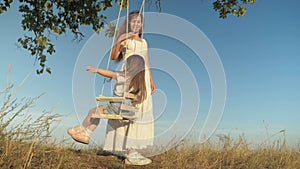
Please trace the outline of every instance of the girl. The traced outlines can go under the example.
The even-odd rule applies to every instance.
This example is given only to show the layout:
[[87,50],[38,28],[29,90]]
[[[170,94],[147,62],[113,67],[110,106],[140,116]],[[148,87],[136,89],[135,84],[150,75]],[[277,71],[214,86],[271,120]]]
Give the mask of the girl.
[[[114,88],[114,96],[123,97],[124,93],[128,92],[129,93],[135,96],[134,99],[128,99],[127,103],[129,102],[133,107],[143,102],[147,96],[147,93],[145,87],[145,63],[143,57],[136,55],[132,55],[126,59],[125,64],[125,70],[127,71],[116,72],[99,68],[95,68],[90,66],[86,66],[86,70],[95,73],[97,73],[103,76],[111,78],[116,79],[116,84]],[[100,118],[91,118],[95,113],[102,114],[119,114],[120,110],[121,102],[110,102],[109,104],[101,106],[91,109],[81,125],[76,126],[68,129],[68,133],[74,140],[84,144],[88,144],[90,139],[90,135],[96,128],[100,122]]]

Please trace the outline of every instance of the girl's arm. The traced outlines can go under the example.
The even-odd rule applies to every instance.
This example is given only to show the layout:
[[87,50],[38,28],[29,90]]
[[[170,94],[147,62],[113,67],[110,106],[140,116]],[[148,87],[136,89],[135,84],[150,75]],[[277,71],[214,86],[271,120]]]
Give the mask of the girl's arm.
[[153,78],[149,62],[148,55],[148,46],[146,41],[146,46],[147,52],[146,53],[145,60],[147,67],[149,70],[150,81],[151,89],[152,93],[154,93],[156,89],[156,86],[153,80]]
[[91,72],[93,73],[97,73],[105,77],[116,79],[116,72],[109,70],[99,68],[91,67],[93,66],[88,66],[87,65],[86,70]]

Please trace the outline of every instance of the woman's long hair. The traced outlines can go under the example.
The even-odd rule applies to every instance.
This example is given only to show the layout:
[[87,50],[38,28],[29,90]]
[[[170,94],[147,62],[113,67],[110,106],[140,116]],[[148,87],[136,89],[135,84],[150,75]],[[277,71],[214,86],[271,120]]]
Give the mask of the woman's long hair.
[[[141,18],[142,25],[143,25],[139,32],[139,37],[141,37],[143,32],[144,27],[144,23],[143,16],[139,11],[134,11],[130,12],[128,17],[128,21],[127,22],[127,18],[126,16],[125,20],[120,27],[118,31],[116,36],[116,40],[118,40],[118,39],[121,35],[126,33],[131,32],[131,30],[130,25],[129,25],[132,19],[137,16],[140,16]],[[126,32],[127,27],[128,25],[128,32]]]
[[145,62],[142,56],[138,55],[130,55],[125,61],[126,80],[126,84],[129,84],[128,89],[129,92],[137,96],[138,97],[132,101],[133,105],[135,105],[141,103],[145,100],[147,96],[147,92],[145,82]]

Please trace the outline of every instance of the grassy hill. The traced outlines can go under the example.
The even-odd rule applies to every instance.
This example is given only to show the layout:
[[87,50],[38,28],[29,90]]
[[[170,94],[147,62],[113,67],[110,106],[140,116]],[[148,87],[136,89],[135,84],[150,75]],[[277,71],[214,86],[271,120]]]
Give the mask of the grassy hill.
[[247,143],[243,137],[234,140],[227,136],[217,141],[209,141],[204,144],[191,144],[183,142],[170,150],[150,158],[154,161],[146,166],[129,166],[124,164],[122,158],[116,156],[108,155],[99,148],[79,149],[72,145],[64,143],[64,140],[56,142],[48,140],[51,135],[51,125],[61,116],[50,111],[43,112],[37,117],[33,117],[28,110],[41,95],[33,98],[28,98],[16,99],[10,92],[14,85],[8,85],[6,89],[0,92],[0,100],[2,104],[0,111],[0,169],[100,169],[109,168],[113,169],[122,168],[145,168],[151,169],[155,168],[178,169],[188,168],[195,169],[260,169],[300,169],[300,148],[289,148],[285,141],[276,141],[271,145],[252,148],[251,143]]
[[216,147],[206,143],[202,145],[182,145],[156,156],[150,158],[154,161],[150,165],[144,166],[133,166],[125,165],[122,158],[115,156],[107,155],[101,150],[94,149],[84,150],[73,148],[68,148],[52,143],[40,143],[34,142],[28,143],[15,140],[13,141],[2,137],[0,147],[0,169],[7,169],[19,168],[50,169],[99,169],[110,168],[115,169],[120,168],[146,168],[150,169],[155,168],[176,168],[181,169],[183,168],[216,169],[224,168],[229,169],[295,169],[300,168],[300,149],[279,149],[275,147],[251,149],[242,141],[223,147]]

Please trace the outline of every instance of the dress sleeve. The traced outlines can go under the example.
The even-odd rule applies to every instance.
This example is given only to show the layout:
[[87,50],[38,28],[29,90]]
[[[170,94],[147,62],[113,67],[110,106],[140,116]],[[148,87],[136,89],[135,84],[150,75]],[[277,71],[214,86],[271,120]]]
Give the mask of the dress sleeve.
[[117,71],[116,74],[116,80],[118,84],[124,83],[125,81],[125,73],[121,71]]

